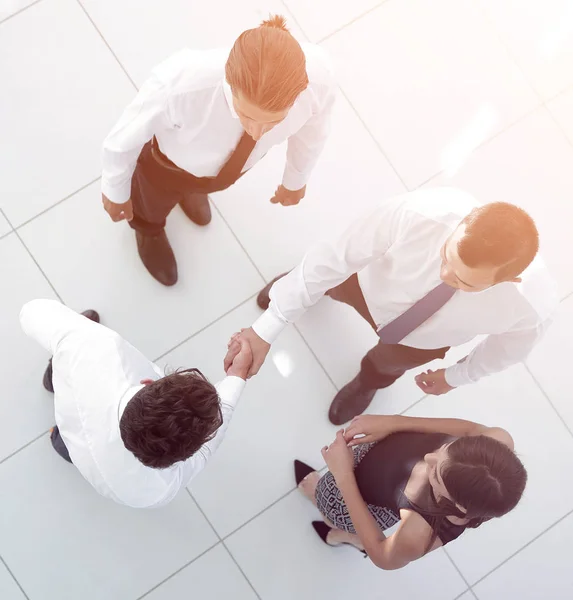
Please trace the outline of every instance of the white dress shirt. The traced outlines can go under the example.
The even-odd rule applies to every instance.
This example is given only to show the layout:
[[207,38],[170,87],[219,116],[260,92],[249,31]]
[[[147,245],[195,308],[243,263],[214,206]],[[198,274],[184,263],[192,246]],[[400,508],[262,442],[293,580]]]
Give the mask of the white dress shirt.
[[[345,233],[336,239],[319,243],[310,250],[296,268],[271,288],[269,309],[254,323],[253,328],[260,337],[271,343],[288,323],[294,321],[328,291],[356,272],[369,311],[379,329],[396,318],[440,283],[441,247],[460,222],[478,203],[471,195],[453,188],[437,188],[404,194],[379,204],[376,208],[352,224]],[[459,291],[436,313],[402,340],[402,344],[415,348],[430,349],[461,345],[480,335],[488,335],[463,361],[446,369],[446,381],[455,387],[473,382],[523,360],[544,332],[558,303],[557,289],[541,258],[537,257],[521,276],[522,283],[503,282],[480,292]]]
[[[132,177],[139,154],[145,143],[156,135],[161,151],[176,165],[198,177],[216,176],[236,146],[243,133],[243,129],[233,106],[231,90],[225,79],[225,66],[230,50],[195,51],[187,49],[177,53],[155,68],[151,75],[105,140],[103,150],[102,192],[114,203],[124,203],[130,198]],[[322,150],[329,132],[330,113],[334,102],[335,88],[329,62],[325,53],[319,46],[303,44],[309,85],[299,96],[285,119],[264,135],[257,143],[243,169],[248,170],[274,146],[288,140],[287,161],[282,183],[288,190],[298,190],[306,184]]]
[[124,446],[120,433],[120,420],[127,403],[144,386],[139,382],[143,379],[157,379],[165,376],[161,370],[115,332],[80,315],[56,301],[48,300],[34,300],[23,306],[20,317],[23,330],[53,355],[53,383],[55,391],[55,419],[73,463],[85,478],[100,494],[121,504],[139,508],[164,506],[203,469],[208,460],[222,441],[245,382],[239,377],[227,377],[216,387],[220,397],[223,421],[215,437],[204,445],[190,458],[165,469],[156,469],[145,466]]

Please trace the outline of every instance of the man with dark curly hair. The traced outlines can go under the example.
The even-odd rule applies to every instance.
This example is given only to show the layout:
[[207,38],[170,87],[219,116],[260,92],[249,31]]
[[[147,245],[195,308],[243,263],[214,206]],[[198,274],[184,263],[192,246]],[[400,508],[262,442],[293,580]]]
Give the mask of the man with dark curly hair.
[[222,440],[244,386],[252,361],[250,346],[245,341],[235,348],[237,355],[226,371],[228,376],[215,387],[196,369],[183,370],[167,375],[115,332],[99,324],[99,314],[89,310],[80,315],[54,300],[34,300],[23,306],[20,317],[23,330],[51,353],[52,358],[44,375],[44,387],[55,394],[56,427],[52,430],[51,438],[54,448],[62,457],[76,466],[87,481],[102,495],[122,504],[139,508],[164,506],[202,470]]

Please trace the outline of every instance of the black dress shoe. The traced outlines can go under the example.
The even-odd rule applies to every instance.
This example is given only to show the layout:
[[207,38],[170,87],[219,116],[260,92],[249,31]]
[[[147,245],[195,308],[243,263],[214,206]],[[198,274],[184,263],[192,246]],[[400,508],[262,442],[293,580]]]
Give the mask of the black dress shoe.
[[204,226],[210,223],[212,217],[208,194],[202,193],[185,193],[181,202],[180,205],[183,211],[189,219],[198,225]]
[[[52,380],[52,361],[51,358],[43,376],[43,385],[46,390],[52,393],[54,392]],[[97,323],[100,323],[100,317],[98,313],[94,310],[90,309],[80,313],[85,317]]]
[[342,544],[338,544],[334,545],[327,542],[327,538],[328,534],[332,529],[322,521],[313,521],[312,525],[315,531],[323,541],[326,544],[332,547],[340,545],[349,545],[355,548],[360,552],[367,558],[367,553],[363,550],[361,550],[352,544],[346,542]]
[[311,473],[317,471],[311,467],[303,462],[298,460],[294,460],[294,465],[295,479],[297,486],[303,481],[303,479]]
[[329,420],[335,425],[341,425],[349,421],[354,417],[362,413],[370,404],[377,390],[375,389],[367,389],[363,388],[359,376],[357,376],[337,393],[331,404],[329,412]]
[[177,281],[178,277],[177,266],[174,254],[168,239],[164,230],[156,236],[148,236],[136,231],[136,235],[138,250],[140,256],[143,263],[151,275],[158,281],[166,286],[173,286]]
[[287,272],[276,277],[262,289],[259,293],[257,297],[257,304],[261,309],[266,310],[270,303],[270,298],[269,296],[270,290],[274,283],[289,273]]

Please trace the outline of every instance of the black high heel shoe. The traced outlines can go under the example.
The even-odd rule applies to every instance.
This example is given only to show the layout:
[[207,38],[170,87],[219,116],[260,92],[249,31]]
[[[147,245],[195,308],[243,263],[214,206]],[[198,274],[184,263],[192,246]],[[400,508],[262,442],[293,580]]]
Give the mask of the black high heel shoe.
[[295,479],[297,486],[301,483],[303,479],[311,473],[316,470],[303,462],[298,460],[294,460],[294,467]]
[[365,550],[361,550],[352,544],[345,542],[341,544],[332,545],[327,542],[327,538],[328,534],[332,529],[322,521],[313,521],[312,525],[315,531],[325,544],[331,547],[334,547],[342,545],[349,545],[356,549],[363,554],[365,558],[368,556]]

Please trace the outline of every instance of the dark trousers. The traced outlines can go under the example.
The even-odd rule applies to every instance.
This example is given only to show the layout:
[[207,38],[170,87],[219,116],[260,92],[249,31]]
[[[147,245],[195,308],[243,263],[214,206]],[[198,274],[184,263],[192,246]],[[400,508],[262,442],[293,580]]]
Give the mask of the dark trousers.
[[243,174],[238,174],[225,179],[205,177],[197,177],[179,168],[160,151],[156,139],[146,143],[139,155],[131,183],[131,198],[133,206],[133,219],[130,223],[131,227],[143,235],[156,236],[162,232],[166,224],[166,218],[177,204],[190,195],[196,194],[203,197],[210,193],[224,190],[234,183]]
[[[384,344],[380,341],[362,358],[359,376],[363,389],[381,389],[391,385],[408,370],[418,367],[434,360],[444,358],[449,347],[434,349],[418,349],[399,344]],[[327,292],[328,296],[335,300],[352,306],[376,331],[377,327],[368,310],[356,273],[343,283]]]
[[175,169],[171,173],[168,167],[157,162],[152,153],[152,142],[150,141],[143,148],[138,159],[131,183],[131,198],[133,206],[133,219],[130,223],[131,227],[142,234],[153,236],[160,234],[165,226],[167,216],[182,199],[185,191],[193,192],[192,186],[187,186],[176,175]]
[[[52,445],[55,451],[63,458],[67,461],[71,463],[72,462],[69,453],[65,444],[59,432],[59,428],[55,425],[53,429],[52,429],[50,437]],[[52,390],[53,390],[53,386],[52,377],[53,373],[52,368],[52,360],[50,359],[48,366],[46,370],[45,377],[50,381],[45,381],[45,383],[49,383]]]

